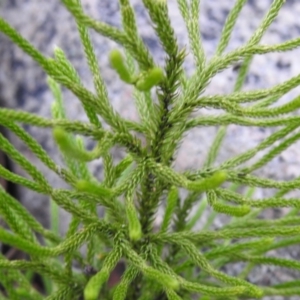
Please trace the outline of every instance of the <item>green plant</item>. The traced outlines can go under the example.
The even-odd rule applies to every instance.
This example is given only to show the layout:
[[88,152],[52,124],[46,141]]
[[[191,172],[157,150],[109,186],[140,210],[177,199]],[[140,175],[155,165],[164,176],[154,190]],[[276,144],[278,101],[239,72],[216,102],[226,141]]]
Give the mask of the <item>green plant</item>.
[[[164,67],[158,67],[138,34],[133,10],[128,0],[119,0],[123,26],[121,30],[92,19],[84,13],[79,0],[61,0],[76,20],[82,43],[94,81],[95,94],[84,88],[77,73],[61,49],[55,48],[53,59],[46,57],[21,36],[4,20],[0,18],[0,30],[37,62],[49,76],[48,82],[55,100],[52,109],[53,119],[47,119],[22,111],[0,108],[0,123],[16,134],[45,165],[69,184],[70,189],[54,189],[39,170],[0,134],[0,149],[27,172],[32,179],[24,178],[0,166],[0,176],[51,198],[52,229],[48,230],[35,220],[18,201],[0,188],[0,213],[10,229],[0,228],[0,241],[27,253],[31,259],[10,261],[5,256],[0,256],[0,281],[4,289],[0,299],[115,299],[203,299],[247,299],[260,298],[266,295],[300,295],[299,279],[270,287],[256,286],[247,280],[247,276],[255,265],[267,264],[299,270],[299,261],[268,256],[268,251],[299,244],[300,222],[298,211],[300,199],[284,198],[288,191],[300,188],[300,179],[282,182],[256,176],[252,174],[299,139],[300,116],[288,114],[296,111],[300,105],[299,97],[284,105],[271,106],[300,83],[300,74],[272,88],[245,92],[241,91],[253,55],[292,50],[300,45],[300,37],[278,45],[259,45],[263,35],[277,15],[284,1],[274,0],[267,14],[248,42],[240,48],[224,54],[237,18],[246,0],[237,0],[226,21],[216,53],[210,61],[206,59],[199,35],[199,0],[177,0],[182,16],[186,23],[190,42],[190,49],[195,61],[195,72],[188,78],[183,68],[187,49],[180,49],[169,20],[166,0],[142,0],[166,55]],[[134,98],[140,117],[140,123],[127,120],[112,109],[88,33],[88,27],[118,43],[124,51],[114,50],[109,57],[112,66],[123,81],[134,89]],[[193,127],[220,126],[205,163],[201,170],[178,173],[172,167],[176,149],[184,134]],[[257,146],[215,167],[214,163],[229,124],[245,126],[276,127],[275,132]],[[66,167],[58,166],[32,137],[16,123],[52,128],[54,138],[65,160]],[[208,96],[202,95],[212,77],[235,63],[242,61],[233,94]],[[89,119],[86,123],[66,119],[60,85],[72,91],[81,102]],[[73,215],[66,236],[59,236],[58,228],[57,207],[61,207]],[[290,213],[279,219],[269,220],[257,218],[264,208],[291,207]],[[126,270],[116,287],[109,289],[106,283],[112,271],[121,259],[125,260]],[[88,171],[87,162],[103,158],[104,180],[100,182]],[[243,272],[237,278],[219,270],[227,263],[247,262]],[[30,273],[23,271],[30,271],[43,275],[47,295],[40,294],[30,283]],[[273,197],[259,200],[252,198],[256,187],[277,189]],[[222,114],[197,117],[192,117],[191,113],[202,106],[222,110]],[[214,210],[203,229],[199,231],[192,230],[208,205]],[[222,228],[217,230],[210,229],[214,219],[219,213],[229,215],[232,220]],[[115,163],[109,149],[116,145],[126,149],[127,155],[119,164]],[[159,205],[164,207],[163,221],[158,230],[154,230],[154,219]],[[94,138],[96,145],[92,151],[85,150],[83,136]],[[251,164],[246,162],[267,148],[266,154]],[[97,274],[87,274],[82,271],[85,266],[92,266]],[[98,218],[97,209],[100,205],[105,211],[104,218]],[[180,188],[188,190],[188,196],[180,200]],[[198,207],[194,216],[189,214],[194,204]],[[244,194],[237,191],[239,185],[247,188]],[[142,134],[147,142],[143,143],[135,133]],[[36,232],[43,237],[43,244],[36,237]],[[86,253],[79,252],[82,245],[86,245]],[[110,129],[104,129],[103,123],[109,124]],[[223,186],[226,181],[232,186]]]

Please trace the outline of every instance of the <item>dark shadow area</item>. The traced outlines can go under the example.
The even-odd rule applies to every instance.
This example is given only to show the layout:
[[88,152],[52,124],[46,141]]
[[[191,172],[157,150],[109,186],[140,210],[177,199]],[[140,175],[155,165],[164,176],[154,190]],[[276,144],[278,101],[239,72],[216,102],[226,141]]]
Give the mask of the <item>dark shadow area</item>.
[[[9,260],[25,260],[29,259],[27,254],[9,245],[5,244],[1,244],[0,247],[1,254]],[[6,180],[0,177],[0,183],[7,193],[20,202],[20,194],[18,186],[12,182]],[[13,163],[7,155],[0,150],[0,164],[9,171],[14,172],[14,168]],[[45,289],[41,276],[38,274],[34,273],[31,281],[34,288],[42,293],[46,290]],[[7,132],[3,126],[0,126],[0,132],[5,138],[9,138]],[[8,296],[3,286],[0,283],[0,291],[6,296]],[[6,227],[5,222],[0,217],[0,226]]]

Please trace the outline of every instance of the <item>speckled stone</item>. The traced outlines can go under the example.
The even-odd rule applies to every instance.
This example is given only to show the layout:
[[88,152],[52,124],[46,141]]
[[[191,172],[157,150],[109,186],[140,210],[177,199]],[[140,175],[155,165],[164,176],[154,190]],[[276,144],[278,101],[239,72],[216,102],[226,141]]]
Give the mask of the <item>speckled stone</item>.
[[[56,0],[49,1],[43,0],[1,0],[0,5],[0,14],[41,51],[48,56],[53,56],[53,48],[56,44],[63,49],[78,71],[87,87],[93,89],[92,82],[80,43],[75,23],[68,11]],[[46,83],[46,76],[32,59],[25,55],[5,37],[0,33],[0,92],[1,104],[11,108],[21,109],[47,117],[50,117],[50,107],[53,100]],[[292,77],[300,73],[299,62],[300,53],[299,49],[288,53],[278,53],[254,57],[244,90],[268,88]],[[124,116],[133,120],[138,120],[130,87],[125,87],[110,68],[107,57],[109,51],[116,46],[114,42],[91,32],[102,75],[107,85],[110,99],[114,108]],[[202,0],[201,5],[201,18],[200,22],[204,48],[209,58],[212,56],[217,45],[224,22],[235,0]],[[178,153],[175,166],[178,170],[200,168],[205,160],[206,155],[217,129],[213,127],[192,129],[186,136]],[[262,43],[275,44],[299,37],[300,32],[299,18],[300,12],[300,1],[286,0],[281,12],[262,39]],[[267,137],[275,129],[249,128],[230,125],[218,161],[221,162],[256,145]],[[231,39],[228,51],[238,47],[249,39],[271,4],[271,0],[257,1],[249,0],[243,9]],[[298,141],[257,173],[263,176],[280,180],[290,180],[300,175],[300,146]],[[131,0],[136,12],[139,31],[157,62],[162,63],[164,57],[159,43],[154,33],[140,0]],[[115,26],[121,26],[117,0],[83,0],[86,11],[96,18]],[[43,224],[48,224],[48,198],[21,188],[21,200]],[[206,94],[227,94],[233,90],[236,73],[231,67],[215,77],[205,91]],[[52,131],[25,126],[57,163],[61,161],[51,135]],[[175,0],[168,0],[170,14],[180,46],[188,45],[187,34]],[[12,135],[9,136],[13,144],[40,169],[54,186],[59,187],[65,186],[61,180],[47,170],[28,150],[23,144]],[[79,101],[68,92],[64,91],[64,98],[68,116],[72,119],[86,120]],[[267,266],[254,273],[252,280],[256,282],[262,282],[264,277],[273,278],[286,278]],[[280,103],[284,103],[297,95],[300,90],[299,88],[290,92]],[[188,74],[193,72],[193,63],[190,54],[185,64]],[[95,173],[100,173],[102,168],[100,160],[90,165]],[[63,211],[61,228],[63,232],[70,217]],[[272,192],[257,191],[257,196],[261,197]],[[115,151],[115,157],[122,157],[121,151]],[[299,257],[299,247],[295,247],[295,255]],[[197,112],[198,115],[208,112],[204,109]],[[223,224],[222,217],[217,222],[216,226]],[[282,299],[284,298],[270,297],[265,299]],[[18,168],[18,172],[24,176],[23,171]]]

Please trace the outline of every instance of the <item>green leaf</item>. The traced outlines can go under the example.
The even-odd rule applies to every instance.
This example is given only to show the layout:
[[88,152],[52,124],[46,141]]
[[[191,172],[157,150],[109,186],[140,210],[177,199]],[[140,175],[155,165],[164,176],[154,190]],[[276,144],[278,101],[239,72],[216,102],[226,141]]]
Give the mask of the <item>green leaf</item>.
[[163,220],[160,231],[163,232],[167,231],[168,228],[170,224],[172,216],[178,202],[178,190],[175,186],[171,187],[167,198],[165,212]]
[[47,194],[51,192],[52,188],[51,187],[42,173],[24,156],[5,138],[4,138],[2,134],[0,134],[0,149],[5,153],[13,160],[19,164],[39,185],[43,190],[44,191],[42,192]]
[[132,83],[132,77],[129,72],[125,64],[124,58],[119,50],[116,49],[111,51],[109,56],[110,62],[112,66],[116,71],[122,80],[127,83]]
[[114,248],[106,257],[101,270],[89,280],[84,290],[84,299],[87,300],[97,300],[98,298],[99,293],[102,286],[109,278],[110,273],[112,272],[117,263],[120,259],[122,255],[122,251],[119,249]]
[[104,186],[91,181],[81,180],[80,179],[77,183],[77,189],[80,191],[86,192],[102,197],[106,197],[111,198],[113,195],[113,191],[112,191]]
[[127,217],[129,229],[129,236],[131,240],[135,241],[139,240],[142,236],[142,231],[140,222],[138,217],[137,210],[135,207],[134,202],[134,194],[130,191],[129,191],[126,196],[125,208],[126,210]]
[[142,74],[141,78],[139,78],[135,84],[136,88],[141,91],[148,91],[153,87],[159,84],[164,78],[164,74],[162,69],[158,67],[156,67],[154,68],[143,74]]
[[219,187],[226,179],[227,177],[227,172],[225,171],[219,171],[215,173],[212,176],[201,180],[190,182],[188,183],[187,188],[193,191],[198,191],[196,192],[205,191]]
[[129,266],[124,273],[119,284],[117,286],[113,294],[113,300],[124,300],[126,297],[128,290],[130,287],[130,285],[135,278],[136,278],[139,273],[139,271],[136,267],[132,266]]

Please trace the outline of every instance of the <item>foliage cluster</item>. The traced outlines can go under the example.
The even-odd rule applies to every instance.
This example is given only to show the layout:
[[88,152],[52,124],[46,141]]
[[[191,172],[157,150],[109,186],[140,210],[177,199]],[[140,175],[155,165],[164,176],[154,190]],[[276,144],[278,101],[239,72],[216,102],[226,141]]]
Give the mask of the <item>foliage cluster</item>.
[[[129,0],[119,0],[123,28],[116,28],[91,18],[83,11],[80,0],[61,0],[76,20],[82,44],[94,82],[95,93],[86,89],[74,67],[60,48],[54,49],[54,57],[46,57],[36,49],[3,19],[0,19],[0,30],[41,66],[48,76],[48,83],[53,95],[52,120],[22,111],[0,108],[0,123],[21,139],[38,158],[69,185],[69,189],[53,188],[41,172],[4,137],[0,134],[0,149],[27,172],[31,179],[20,176],[0,166],[0,177],[51,198],[52,229],[46,229],[14,198],[0,187],[0,214],[9,228],[0,228],[0,241],[27,253],[30,259],[9,261],[3,254],[0,258],[0,281],[3,288],[0,299],[83,299],[141,299],[171,300],[186,299],[250,299],[271,295],[300,295],[300,280],[294,280],[269,287],[252,284],[247,278],[254,266],[265,264],[300,270],[300,262],[293,260],[269,256],[268,251],[299,244],[300,222],[299,213],[300,199],[286,197],[287,192],[300,188],[300,177],[286,182],[282,182],[260,177],[253,174],[299,139],[300,117],[294,113],[300,107],[300,97],[295,98],[286,104],[274,106],[279,99],[300,84],[300,74],[272,88],[244,92],[242,88],[253,56],[279,51],[288,51],[300,46],[300,37],[277,45],[261,45],[261,38],[274,20],[285,1],[274,0],[263,20],[246,44],[225,54],[233,28],[246,0],[237,0],[227,18],[214,56],[208,61],[203,49],[199,28],[200,0],[177,0],[189,37],[189,49],[180,49],[168,15],[167,0],[142,0],[143,4],[149,15],[154,29],[165,52],[165,63],[158,67],[138,32],[133,8]],[[112,108],[89,35],[89,28],[117,43],[122,50],[113,50],[109,57],[111,65],[124,83],[132,86],[134,99],[140,118],[140,123],[125,119]],[[200,170],[179,173],[174,170],[173,163],[177,148],[185,133],[196,126],[205,131],[206,126],[220,126],[205,163]],[[215,161],[229,124],[244,126],[275,127],[275,131],[259,145],[217,165]],[[54,138],[64,158],[65,166],[58,166],[36,140],[21,127],[19,123],[53,129]],[[207,96],[203,94],[210,81],[215,75],[238,62],[242,62],[232,94]],[[67,120],[60,86],[70,90],[81,102],[90,122]],[[61,237],[57,230],[57,206],[73,215],[66,236]],[[289,213],[275,221],[258,218],[263,209],[289,207]],[[126,269],[119,283],[111,290],[107,285],[110,274],[121,260],[125,261]],[[101,158],[104,166],[104,178],[101,183],[89,171],[87,163]],[[33,272],[42,275],[46,287],[44,295],[33,288],[30,281]],[[237,276],[232,276],[224,272],[224,265],[245,262],[247,267]],[[272,188],[277,191],[271,198],[253,199],[254,188]],[[214,219],[220,213],[232,217],[222,229],[215,230],[210,227]],[[188,50],[194,56],[195,70],[191,76],[186,75],[183,66]],[[110,151],[115,146],[125,148],[127,155],[119,164],[115,162]],[[221,114],[193,117],[192,112],[200,108],[220,109]],[[194,229],[208,205],[213,210],[205,226],[200,230]],[[153,228],[159,205],[164,207],[163,220],[158,229]],[[92,151],[86,151],[83,137],[92,138],[97,144]],[[182,200],[178,189],[187,189],[188,195]],[[99,206],[105,211],[104,217],[100,218],[97,213]],[[240,185],[246,187],[246,193],[240,193],[237,189]],[[262,151],[267,153],[255,160],[256,155]],[[87,266],[96,272],[82,272]],[[195,205],[197,209],[193,216],[190,212]],[[81,246],[86,246],[86,252],[80,252]],[[103,123],[109,124],[109,129],[104,128]],[[43,236],[42,242],[36,235]]]

